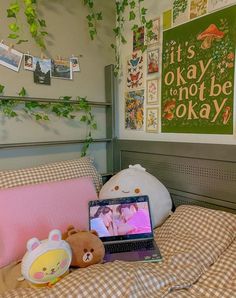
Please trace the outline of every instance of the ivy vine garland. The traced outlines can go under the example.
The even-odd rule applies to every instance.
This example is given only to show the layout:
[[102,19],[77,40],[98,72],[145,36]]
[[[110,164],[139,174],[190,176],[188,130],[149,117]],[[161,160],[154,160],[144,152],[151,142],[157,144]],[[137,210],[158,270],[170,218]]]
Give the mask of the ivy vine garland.
[[[70,102],[71,98],[70,96],[64,96],[59,98],[62,102],[51,102],[27,101],[16,99],[4,99],[0,100],[0,111],[9,118],[19,117],[18,113],[19,107],[28,115],[32,118],[38,121],[50,121],[49,115],[54,115],[65,118],[70,119],[76,118],[75,112],[83,112],[83,116],[80,116],[80,122],[87,124],[88,132],[81,151],[81,156],[85,156],[90,144],[93,142],[92,131],[97,129],[97,124],[94,116],[91,111],[91,107],[86,99],[78,96],[76,99],[76,102]],[[23,86],[18,95],[21,97],[26,97],[27,92]],[[0,84],[0,94],[4,93],[4,86]]]

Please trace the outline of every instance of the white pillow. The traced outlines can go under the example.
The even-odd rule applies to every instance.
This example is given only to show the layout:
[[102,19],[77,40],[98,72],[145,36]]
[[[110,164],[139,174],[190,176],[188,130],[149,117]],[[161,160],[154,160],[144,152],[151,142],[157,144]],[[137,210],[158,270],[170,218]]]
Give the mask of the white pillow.
[[121,171],[112,177],[109,181],[105,183],[101,190],[99,194],[99,198],[102,199],[124,197],[142,195],[148,195],[149,198],[152,220],[153,227],[156,227],[163,223],[163,221],[167,218],[171,211],[172,203],[170,195],[168,191],[164,185],[156,178],[152,175],[148,173],[145,169],[138,164],[133,166],[130,165],[129,168]]

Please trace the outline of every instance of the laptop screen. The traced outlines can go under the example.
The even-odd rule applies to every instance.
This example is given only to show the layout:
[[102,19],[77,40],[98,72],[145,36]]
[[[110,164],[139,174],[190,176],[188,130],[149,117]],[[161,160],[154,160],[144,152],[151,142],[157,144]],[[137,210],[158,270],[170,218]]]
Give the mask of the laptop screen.
[[111,199],[98,200],[89,202],[89,222],[90,230],[96,230],[101,240],[105,242],[110,241],[115,241],[136,239],[149,238],[153,238],[152,223],[151,224],[150,210],[148,196],[133,196],[135,197],[130,197]]

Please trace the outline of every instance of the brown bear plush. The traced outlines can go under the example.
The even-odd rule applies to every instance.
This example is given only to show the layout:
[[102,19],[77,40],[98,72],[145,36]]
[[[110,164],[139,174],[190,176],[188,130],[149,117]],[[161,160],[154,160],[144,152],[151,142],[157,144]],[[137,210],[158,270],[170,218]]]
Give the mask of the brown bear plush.
[[71,266],[84,268],[93,264],[101,263],[104,257],[105,251],[103,243],[99,238],[97,232],[93,230],[91,231],[81,231],[74,228],[74,226],[69,226],[64,234],[62,238],[69,243],[72,251],[72,257]]

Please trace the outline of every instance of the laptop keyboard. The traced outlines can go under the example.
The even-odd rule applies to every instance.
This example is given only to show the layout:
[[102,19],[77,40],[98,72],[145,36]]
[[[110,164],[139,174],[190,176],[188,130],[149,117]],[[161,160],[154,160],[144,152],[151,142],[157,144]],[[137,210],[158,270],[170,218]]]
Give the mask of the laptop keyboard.
[[105,249],[106,253],[110,253],[110,254],[114,253],[123,252],[137,251],[144,250],[150,250],[155,249],[155,247],[153,241],[154,240],[149,240],[145,241],[131,242],[119,243],[107,244],[105,245]]

